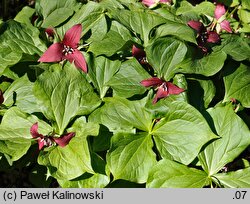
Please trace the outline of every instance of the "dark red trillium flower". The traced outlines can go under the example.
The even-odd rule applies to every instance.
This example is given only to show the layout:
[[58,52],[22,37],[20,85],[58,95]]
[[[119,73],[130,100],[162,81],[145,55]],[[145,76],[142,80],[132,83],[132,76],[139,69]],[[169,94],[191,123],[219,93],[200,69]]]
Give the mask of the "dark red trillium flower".
[[172,83],[171,82],[167,82],[161,79],[156,77],[151,77],[153,78],[146,79],[141,81],[140,83],[145,87],[153,87],[157,89],[157,91],[156,95],[153,100],[153,104],[155,104],[159,99],[168,97],[170,95],[177,95],[186,90],[183,89],[178,87]]
[[3,92],[0,90],[0,106],[4,101]]
[[134,45],[133,44],[132,51],[132,55],[137,59],[139,63],[143,64],[147,64],[146,55],[145,51],[139,48],[138,48]]
[[207,51],[206,44],[209,43],[218,43],[220,41],[220,37],[216,32],[208,30],[207,29],[201,22],[192,20],[188,22],[188,25],[195,30],[196,30],[197,34],[197,42],[199,47],[206,53]]
[[214,16],[217,21],[217,22],[219,26],[218,32],[220,32],[220,30],[224,30],[230,33],[232,33],[232,27],[231,29],[229,21],[225,20],[223,16],[226,12],[225,6],[222,4],[217,4],[215,9]]
[[38,133],[38,123],[34,123],[30,129],[30,132],[33,138],[36,138],[38,142],[39,150],[43,149],[43,147],[49,147],[53,145],[55,143],[59,145],[61,147],[65,147],[75,135],[75,133],[73,132],[68,133],[60,137],[48,136],[47,135],[45,136],[41,134]]
[[87,65],[84,57],[82,53],[77,49],[81,36],[82,28],[81,24],[76,24],[78,25],[75,25],[66,32],[62,41],[62,42],[52,44],[45,52],[40,58],[38,61],[41,62],[59,62],[66,59],[67,60],[71,63],[74,62],[74,63],[76,67],[81,69],[85,72],[87,73]]
[[47,29],[46,27],[45,32],[48,36],[49,37],[54,37],[54,29],[51,27],[48,28]]

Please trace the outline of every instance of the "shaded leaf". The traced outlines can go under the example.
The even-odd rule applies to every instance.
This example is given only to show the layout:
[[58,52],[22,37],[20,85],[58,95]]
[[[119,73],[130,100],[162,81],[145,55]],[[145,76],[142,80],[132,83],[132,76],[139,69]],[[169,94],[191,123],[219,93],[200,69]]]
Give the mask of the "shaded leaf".
[[18,107],[14,107],[8,110],[7,110],[3,117],[2,122],[0,126],[0,152],[1,152],[10,156],[12,161],[15,161],[19,159],[24,155],[25,155],[30,147],[32,139],[32,137],[30,133],[30,128],[35,122],[39,122],[39,130],[42,134],[46,134],[51,131],[51,127],[47,124],[44,122],[40,120],[35,116],[24,113],[17,108]]
[[114,180],[121,179],[139,183],[145,183],[147,179],[150,170],[156,162],[156,156],[152,150],[153,144],[153,140],[152,142],[151,136],[146,133],[137,134],[119,133],[112,137],[111,147],[107,155],[107,164],[111,172],[114,177]]
[[[220,184],[227,188],[249,188],[250,186],[250,169],[249,167],[244,169],[231,172],[225,173],[220,173],[213,176],[220,181],[219,182]],[[218,182],[217,180],[215,182],[217,181]]]
[[94,173],[91,163],[90,151],[88,145],[87,136],[93,136],[97,135],[99,130],[99,126],[95,124],[91,123],[86,123],[85,118],[81,117],[75,121],[70,129],[68,129],[68,132],[75,132],[76,136],[71,139],[68,145],[63,148],[59,146],[47,148],[39,154],[38,163],[47,167],[50,174],[54,177],[59,180],[70,180],[76,178],[80,176],[85,172]]
[[75,0],[56,0],[52,1],[48,0],[41,0],[43,1],[39,1],[40,9],[41,9],[41,13],[43,17],[43,22],[41,26],[44,28],[53,27],[54,27],[62,23],[63,22],[73,14],[75,5]]
[[[152,121],[152,117],[150,113],[144,110],[145,100],[137,101],[130,101],[126,99],[118,97],[111,98],[104,98],[105,104],[103,106],[92,113],[89,118],[89,122],[94,122],[105,125],[111,131],[117,132],[122,131],[131,132],[133,128],[137,128],[140,130],[148,131],[150,129]],[[140,119],[143,118],[143,120]]]
[[180,72],[187,73],[200,74],[206,76],[211,76],[215,74],[221,70],[223,66],[227,56],[224,52],[220,51],[216,52],[213,52],[210,54],[200,59],[197,59],[195,55],[193,57],[186,60],[185,60],[179,64],[180,69]]
[[237,35],[233,34],[223,34],[225,35],[221,35],[222,41],[221,45],[216,47],[214,50],[216,50],[214,51],[220,50],[231,56],[234,60],[238,61],[242,61],[250,58],[250,52],[249,39],[241,37]]
[[159,161],[151,170],[148,178],[146,187],[149,188],[201,188],[208,184],[208,178],[206,173],[200,170],[194,169],[170,160],[164,159],[160,161]]
[[194,108],[190,105],[184,102],[175,101],[168,105],[169,110],[166,110],[166,116],[156,123],[151,133],[154,137],[158,151],[160,152],[161,157],[175,160],[184,164],[190,164],[198,154],[202,146],[210,140],[216,137],[215,136],[209,127],[206,121],[200,113]]
[[239,101],[245,107],[250,108],[250,67],[243,64],[242,64],[233,72],[223,77],[224,82],[225,86],[225,95],[223,101],[224,102],[229,101],[233,98]]
[[[89,51],[92,52],[97,55],[102,55],[111,56],[122,50],[124,46],[126,46],[127,43],[132,40],[132,37],[128,29],[127,29],[122,25],[119,23],[115,21],[112,21],[111,27],[107,34],[105,35],[101,41],[99,39],[95,41],[92,42],[89,47]],[[108,47],[109,49],[106,48]]]
[[75,179],[69,181],[65,180],[57,180],[62,188],[103,188],[108,184],[110,180],[109,179],[106,175],[100,174],[92,174],[86,173],[81,176]]
[[248,128],[246,124],[242,120],[239,116],[237,116],[230,105],[224,107],[218,107],[209,109],[208,111],[212,118],[216,130],[218,134],[221,138],[214,141],[210,144],[201,152],[199,156],[199,160],[201,163],[204,170],[210,175],[214,175],[220,170],[228,163],[232,161],[243,151],[250,145],[250,133]]
[[27,113],[40,112],[40,109],[36,102],[36,99],[33,93],[33,83],[29,81],[27,75],[24,76],[14,81],[6,91],[5,90],[4,96],[5,102],[4,100],[4,105],[9,106],[15,105],[21,110]]
[[101,98],[103,98],[109,88],[109,82],[119,69],[121,65],[121,62],[117,60],[114,61],[110,60],[109,59],[102,56],[96,58],[94,58],[94,62],[91,63],[91,62],[87,64],[91,64],[91,68],[89,71],[89,75],[95,87],[97,88]]
[[161,24],[165,23],[165,19],[158,15],[154,13],[147,10],[140,10],[138,9],[134,11],[132,9],[131,11],[123,9],[124,10],[117,10],[117,9],[112,11],[112,14],[113,18],[125,26],[130,30],[140,37],[143,41],[145,46],[149,45],[148,44],[150,31],[155,27]]
[[120,69],[108,83],[112,88],[114,92],[113,92],[115,96],[125,97],[127,98],[137,94],[142,94],[147,90],[140,83],[141,81],[145,79],[150,78],[150,76],[142,67],[137,61],[136,59],[132,59],[126,61],[122,63]]
[[62,135],[69,122],[77,115],[86,115],[92,112],[95,108],[99,106],[100,100],[94,92],[92,88],[83,75],[73,66],[65,66],[61,71],[59,65],[55,65],[55,68],[59,68],[51,71],[47,71],[40,75],[35,83],[34,88],[34,92],[42,111],[47,118],[54,122],[56,129],[60,135]]
[[163,77],[166,81],[170,80],[174,75],[175,73],[179,72],[178,67],[176,67],[176,65],[183,61],[187,51],[187,48],[183,42],[175,39],[173,38],[162,38],[155,40],[151,45],[146,48],[146,52],[147,58],[149,62],[153,67],[157,73],[157,75],[159,78]]

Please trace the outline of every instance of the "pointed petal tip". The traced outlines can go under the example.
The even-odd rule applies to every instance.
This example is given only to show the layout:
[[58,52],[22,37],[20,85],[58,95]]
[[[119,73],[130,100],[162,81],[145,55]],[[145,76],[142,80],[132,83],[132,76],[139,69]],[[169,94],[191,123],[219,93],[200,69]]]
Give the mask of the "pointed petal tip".
[[230,22],[226,20],[225,20],[220,23],[221,29],[226,31],[230,33],[232,33],[232,29],[230,25]]
[[220,41],[220,37],[217,33],[213,31],[209,31],[208,34],[207,42],[212,43],[218,43]]
[[179,87],[170,82],[165,82],[167,83],[167,87],[169,92],[169,95],[177,95],[185,91],[185,89]]
[[43,54],[38,60],[38,62],[58,62],[62,60],[63,56],[63,45],[60,43],[55,43],[51,45]]
[[156,77],[154,77],[147,79],[143,80],[140,82],[142,86],[147,87],[153,86],[153,87],[161,85],[163,83],[163,79],[162,81],[161,79]]
[[199,33],[201,32],[203,25],[201,22],[193,20],[189,20],[191,21],[188,21],[187,25],[188,23],[188,27],[189,26],[195,30]]
[[65,147],[75,135],[75,132],[71,132],[69,133],[68,133],[58,138],[53,138],[54,141],[61,147]]
[[39,138],[38,141],[38,147],[39,151],[42,150],[45,145],[43,140]]
[[68,30],[66,32],[63,39],[62,43],[65,45],[70,46],[70,47],[75,49],[77,48],[81,37],[82,30],[82,26],[81,24],[77,24],[75,25]]
[[38,122],[37,122],[33,124],[30,129],[30,134],[31,134],[33,138],[38,138],[38,137],[42,138],[43,136],[43,135],[38,133]]
[[141,60],[142,58],[146,57],[146,54],[144,50],[139,48],[134,45],[133,44],[132,51],[132,56],[134,56],[137,60]]
[[66,56],[63,57],[68,60],[70,63],[74,62],[75,66],[80,69],[84,72],[87,73],[88,71],[88,69],[86,61],[82,53],[78,50],[74,50],[74,53],[70,54],[69,54]]
[[216,6],[214,13],[214,15],[217,20],[226,13],[226,10],[224,5],[220,3],[219,2]]

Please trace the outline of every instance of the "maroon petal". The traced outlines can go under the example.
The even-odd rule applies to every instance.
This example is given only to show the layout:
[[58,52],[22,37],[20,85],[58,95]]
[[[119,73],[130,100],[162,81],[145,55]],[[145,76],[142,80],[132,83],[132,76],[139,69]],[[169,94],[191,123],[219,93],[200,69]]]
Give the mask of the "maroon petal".
[[63,45],[60,43],[55,43],[51,45],[44,53],[40,58],[38,61],[41,62],[58,62],[62,60],[63,55],[62,50],[63,52]]
[[148,87],[153,86],[153,87],[160,86],[164,81],[159,78],[155,77],[154,77],[147,79],[143,80],[140,82],[144,87]]
[[86,61],[82,53],[78,50],[73,50],[75,51],[71,54],[69,54],[63,57],[72,63],[73,61],[76,67],[81,69],[82,70],[83,70],[86,74],[88,70],[87,67]]
[[61,147],[65,147],[75,135],[75,132],[71,132],[69,133],[68,133],[58,138],[53,138],[54,141]]
[[155,96],[153,100],[153,104],[155,104],[159,99],[164,98],[170,95],[169,94],[168,90],[165,90],[163,87],[159,87]]
[[53,37],[54,35],[54,29],[51,27],[47,28],[46,27],[45,31],[49,37]]
[[36,121],[35,125],[34,123],[30,129],[30,132],[33,138],[39,138],[43,139],[45,137],[43,135],[38,133],[38,124]]
[[75,25],[66,32],[63,39],[62,43],[65,45],[70,46],[72,48],[76,49],[78,46],[79,41],[80,41],[82,29],[82,25],[80,24],[76,24],[78,25]]
[[220,41],[220,37],[216,32],[210,31],[209,30],[208,35],[207,42],[214,43],[216,43]]
[[192,20],[188,22],[188,25],[192,28],[194,29],[199,33],[202,31],[203,25],[201,22]]
[[146,55],[145,51],[139,48],[138,48],[134,45],[133,44],[132,50],[132,54],[136,59],[140,60],[145,57],[146,57]]
[[40,138],[36,141],[38,141],[38,144],[39,150],[42,150],[45,144],[44,141],[45,140]]
[[169,95],[177,95],[185,91],[184,89],[180,88],[172,83],[170,82],[166,82],[167,90],[168,88]]
[[3,92],[0,90],[0,106],[4,101]]
[[221,29],[227,31],[227,32],[232,33],[232,29],[231,29],[229,21],[225,20],[220,23]]
[[223,4],[217,4],[215,10],[214,15],[217,20],[226,13],[226,10]]

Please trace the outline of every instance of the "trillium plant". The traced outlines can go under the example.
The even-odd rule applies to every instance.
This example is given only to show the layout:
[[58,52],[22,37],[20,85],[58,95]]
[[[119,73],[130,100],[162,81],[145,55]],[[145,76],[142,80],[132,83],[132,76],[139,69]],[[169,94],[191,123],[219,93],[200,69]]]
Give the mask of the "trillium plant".
[[[12,19],[0,21],[0,170],[5,179],[0,178],[0,187],[27,187],[26,182],[31,187],[96,188],[130,187],[161,188],[250,188],[250,20],[250,1],[246,0],[217,1],[165,0],[105,0],[95,1],[65,0],[36,0],[34,7],[25,7]],[[12,180],[6,180],[10,174]]]

